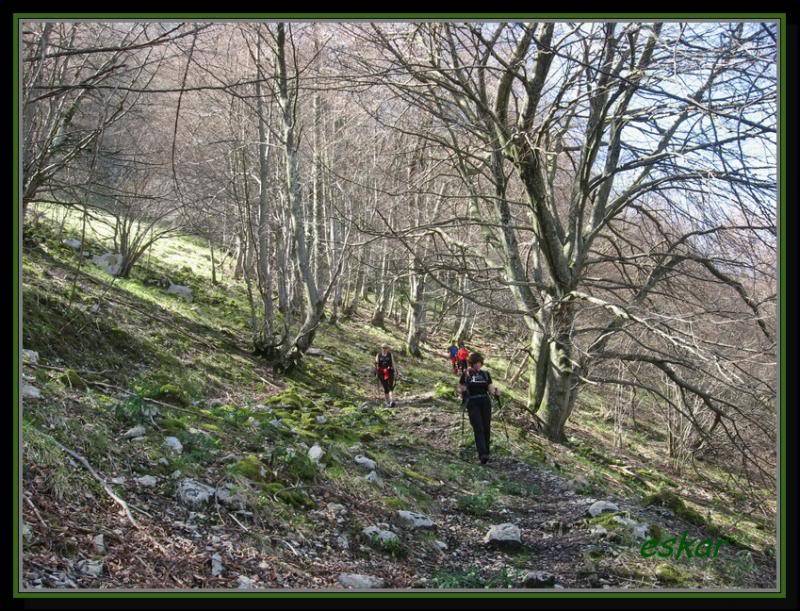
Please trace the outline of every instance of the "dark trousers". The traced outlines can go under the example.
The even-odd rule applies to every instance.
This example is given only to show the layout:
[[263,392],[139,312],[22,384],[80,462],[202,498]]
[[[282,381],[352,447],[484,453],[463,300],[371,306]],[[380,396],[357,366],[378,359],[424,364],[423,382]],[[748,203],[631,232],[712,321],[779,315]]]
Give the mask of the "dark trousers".
[[490,444],[491,406],[491,399],[486,395],[485,397],[474,397],[469,400],[466,407],[468,412],[470,423],[473,429],[476,446],[479,456],[488,456]]

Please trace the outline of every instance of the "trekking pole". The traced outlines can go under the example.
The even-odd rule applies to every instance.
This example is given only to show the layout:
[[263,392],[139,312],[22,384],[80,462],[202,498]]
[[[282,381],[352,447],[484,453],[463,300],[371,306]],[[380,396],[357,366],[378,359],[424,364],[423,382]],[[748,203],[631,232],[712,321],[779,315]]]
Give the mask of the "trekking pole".
[[503,424],[504,431],[506,438],[508,444],[510,445],[510,440],[508,432],[507,425],[506,421],[504,417],[504,412],[502,404],[499,395],[494,395],[498,405],[498,414],[499,418]]

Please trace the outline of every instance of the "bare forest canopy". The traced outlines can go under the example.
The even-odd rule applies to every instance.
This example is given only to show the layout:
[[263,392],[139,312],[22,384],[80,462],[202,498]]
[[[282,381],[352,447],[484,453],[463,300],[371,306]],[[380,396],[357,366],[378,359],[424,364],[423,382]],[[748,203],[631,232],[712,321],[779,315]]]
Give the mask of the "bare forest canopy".
[[296,368],[324,319],[335,321],[367,303],[373,325],[382,326],[396,308],[405,309],[405,353],[417,356],[434,328],[465,339],[477,328],[500,339],[519,366],[515,381],[526,391],[529,416],[551,440],[562,441],[580,396],[587,389],[669,415],[671,453],[716,457],[745,488],[774,485],[776,464],[777,29],[774,23],[739,22],[347,23],[91,23],[27,22],[22,33],[23,210],[52,201],[111,219],[120,275],[126,277],[155,241],[177,232],[201,236],[220,260],[229,259],[248,288],[252,349],[280,370]]

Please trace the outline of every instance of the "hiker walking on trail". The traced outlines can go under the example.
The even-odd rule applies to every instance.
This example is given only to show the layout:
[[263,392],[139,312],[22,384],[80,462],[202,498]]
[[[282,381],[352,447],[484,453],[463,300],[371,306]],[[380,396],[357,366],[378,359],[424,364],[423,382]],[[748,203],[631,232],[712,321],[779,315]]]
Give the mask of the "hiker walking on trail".
[[458,374],[459,370],[458,369],[457,357],[459,348],[454,340],[452,340],[448,350],[449,358],[452,365],[452,369],[454,374]]
[[463,339],[459,343],[459,347],[456,356],[457,366],[458,370],[462,373],[467,370],[468,366],[468,360],[470,355],[469,350],[465,347]]
[[394,407],[396,404],[393,398],[393,391],[398,373],[393,357],[393,355],[388,344],[383,344],[380,352],[376,355],[375,364],[375,371],[379,381],[383,388],[385,395],[385,402],[387,406]]
[[491,399],[490,395],[499,396],[499,390],[493,385],[491,377],[488,371],[482,369],[483,363],[483,357],[480,353],[476,352],[470,355],[468,359],[469,367],[462,373],[459,384],[459,391],[462,397],[464,409],[468,412],[469,420],[473,429],[476,446],[481,464],[487,464],[490,452]]

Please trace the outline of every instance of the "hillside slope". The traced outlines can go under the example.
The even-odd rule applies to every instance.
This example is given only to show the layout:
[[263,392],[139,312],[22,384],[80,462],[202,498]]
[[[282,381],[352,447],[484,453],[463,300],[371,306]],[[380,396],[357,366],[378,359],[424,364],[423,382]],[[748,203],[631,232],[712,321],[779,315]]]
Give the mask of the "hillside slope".
[[[62,241],[78,237],[70,223],[62,234],[47,220],[26,232],[23,285],[23,345],[30,353],[23,368],[25,398],[23,409],[23,579],[25,588],[341,588],[342,582],[370,586],[370,581],[347,581],[345,574],[359,574],[389,588],[673,588],[772,587],[776,580],[770,523],[703,504],[691,485],[633,452],[615,454],[602,444],[602,420],[596,398],[583,404],[570,445],[552,445],[536,433],[510,388],[493,430],[494,459],[486,467],[476,463],[469,424],[464,422],[452,391],[455,379],[432,349],[422,360],[398,356],[403,377],[398,384],[399,406],[385,409],[371,375],[371,360],[382,340],[399,347],[401,330],[375,330],[360,314],[335,326],[324,323],[314,345],[319,349],[292,375],[280,378],[249,352],[245,287],[227,277],[218,286],[209,282],[208,251],[195,240],[184,238],[160,242],[129,280],[113,279]],[[645,538],[685,534],[695,541],[727,536],[716,558],[643,558],[640,549]],[[520,543],[484,543],[489,528],[504,523],[519,527]],[[192,302],[166,292],[157,282],[164,278],[192,288]],[[93,233],[83,246],[92,256],[104,252],[102,233]],[[414,526],[398,512],[421,512],[434,523]],[[505,365],[492,357],[492,337],[475,341],[486,348],[488,369]],[[594,518],[587,512],[598,500],[613,504]],[[436,351],[447,338],[431,338]],[[657,443],[657,431],[644,444]],[[369,526],[380,536],[364,535]]]

